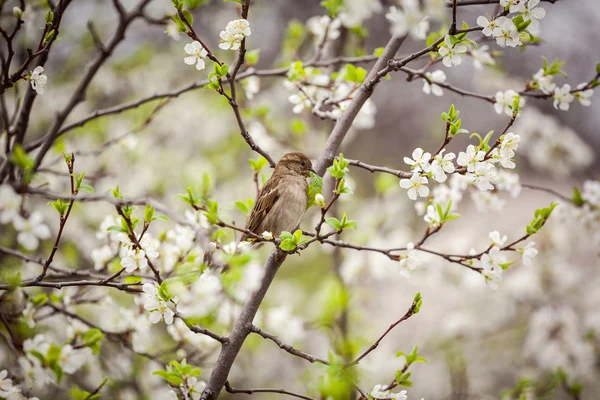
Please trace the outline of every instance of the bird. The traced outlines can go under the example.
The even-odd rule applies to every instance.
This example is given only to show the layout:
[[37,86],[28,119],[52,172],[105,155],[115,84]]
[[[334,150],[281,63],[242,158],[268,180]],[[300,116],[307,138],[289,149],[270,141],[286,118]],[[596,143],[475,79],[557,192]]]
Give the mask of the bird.
[[[284,155],[276,165],[273,173],[258,194],[255,204],[248,219],[245,229],[259,235],[265,232],[270,232],[274,237],[278,237],[284,231],[292,232],[298,227],[307,209],[308,197],[308,186],[307,179],[311,172],[316,173],[313,169],[311,160],[304,154],[300,152],[291,152]],[[246,233],[242,236],[241,241],[248,241],[248,234]]]

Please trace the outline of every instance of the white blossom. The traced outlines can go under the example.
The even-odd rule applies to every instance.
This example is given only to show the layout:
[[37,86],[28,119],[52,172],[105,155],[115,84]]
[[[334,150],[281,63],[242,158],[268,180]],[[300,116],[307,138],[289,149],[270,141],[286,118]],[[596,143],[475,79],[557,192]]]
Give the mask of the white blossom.
[[35,211],[26,219],[20,216],[16,216],[13,221],[14,228],[19,232],[17,236],[17,241],[26,249],[32,251],[37,249],[40,240],[44,240],[50,238],[51,234],[50,230],[47,225],[43,221],[43,217],[40,212]]
[[483,16],[479,16],[476,21],[478,26],[483,27],[482,33],[486,36],[492,36],[490,35],[496,36],[500,35],[501,31],[500,32],[500,27],[506,22],[507,18],[502,16],[498,18],[491,20]]
[[506,243],[507,239],[506,235],[501,236],[501,235],[498,231],[494,231],[489,233],[489,238],[494,246],[502,246]]
[[426,214],[424,217],[424,221],[428,223],[429,227],[436,227],[440,225],[441,225],[440,216],[435,206],[430,204],[431,205],[428,205],[426,210]]
[[481,261],[482,267],[483,269],[482,273],[486,280],[486,281],[492,289],[496,289],[498,286],[498,282],[502,281],[502,272],[503,270],[502,265],[506,264],[506,258],[500,254],[500,249],[494,245],[490,251],[482,256]]
[[466,166],[468,172],[474,172],[477,164],[483,160],[486,153],[482,150],[476,150],[475,145],[469,145],[466,152],[460,152],[458,156],[457,161],[458,165],[462,166]]
[[518,248],[518,253],[521,255],[523,264],[527,266],[533,265],[532,264],[532,258],[536,257],[538,253],[538,251],[535,247],[535,242],[531,241],[529,241],[524,247]]
[[539,90],[546,94],[552,93],[556,89],[556,85],[553,81],[553,75],[546,75],[543,68],[537,71],[533,78],[534,83],[536,83]]
[[375,385],[370,393],[371,397],[374,399],[388,399],[390,391],[389,390],[385,390],[387,386],[388,385],[384,385],[379,384]]
[[562,88],[556,88],[552,96],[554,99],[553,105],[555,109],[559,109],[564,111],[568,111],[571,103],[575,98],[571,93],[571,88],[569,84],[564,84]]
[[315,37],[315,43],[320,44],[323,40],[326,33],[327,35],[327,40],[335,40],[340,37],[340,33],[341,21],[337,18],[331,20],[330,16],[325,15],[323,16],[314,16],[308,19],[306,24],[308,28],[313,34]]
[[159,294],[156,283],[146,283],[142,286],[144,301],[144,308],[150,312],[149,317],[149,321],[154,324],[163,319],[168,326],[173,322],[174,312],[168,307],[166,302]]
[[19,211],[21,203],[21,198],[14,190],[11,185],[5,184],[0,186],[0,224],[6,224],[14,221],[14,219],[19,217]]
[[430,168],[432,175],[433,179],[440,183],[445,182],[447,178],[446,173],[450,174],[454,172],[455,168],[453,160],[457,157],[455,154],[451,152],[443,156],[445,149],[442,149],[434,158]]
[[294,106],[292,111],[297,114],[301,113],[305,108],[312,109],[312,103],[310,99],[302,92],[295,93],[297,94],[290,95],[288,99]]
[[8,374],[7,370],[2,370],[0,373],[0,397],[3,397],[8,398],[9,395],[13,389],[12,379],[8,378]]
[[400,9],[393,6],[390,7],[386,17],[391,23],[391,35],[402,37],[409,33],[413,39],[425,39],[429,28],[429,21],[427,16],[421,11],[419,1],[417,0],[406,0],[402,2],[402,8]]
[[73,348],[70,344],[67,344],[62,347],[58,362],[61,367],[66,374],[73,374],[78,370],[84,365],[86,361],[88,356],[91,355],[91,349],[88,347],[77,350]]
[[419,197],[427,197],[429,194],[429,188],[426,186],[428,182],[428,178],[421,176],[419,171],[414,171],[414,172],[410,179],[401,179],[400,183],[400,187],[408,190],[407,195],[411,200],[415,200]]
[[502,47],[516,47],[521,45],[520,34],[517,29],[513,21],[507,18],[503,22],[493,34],[496,39],[497,44]]
[[242,40],[246,37],[251,35],[251,31],[250,26],[248,21],[244,19],[240,19],[236,20],[230,21],[227,25],[225,30],[220,32],[221,43],[219,45],[220,48],[226,50],[237,50],[240,48]]
[[525,12],[526,8],[525,7],[525,1],[527,0],[500,0],[500,5],[504,7],[508,7],[510,13],[520,13]]
[[32,88],[39,94],[43,94],[45,86],[47,82],[47,76],[43,73],[44,69],[42,66],[37,66],[33,71],[29,79],[31,83]]
[[126,272],[130,273],[136,270],[142,270],[148,267],[148,262],[146,258],[146,254],[144,250],[136,249],[131,249],[127,251],[126,256],[121,259],[121,264]]
[[443,58],[442,62],[446,67],[459,66],[462,62],[462,58],[461,54],[467,53],[467,47],[463,44],[459,42],[452,44],[452,41],[450,35],[446,35],[444,42],[444,45],[439,48],[439,53]]
[[495,61],[492,57],[488,50],[489,50],[489,45],[483,45],[476,49],[471,49],[471,55],[473,60],[473,64],[476,69],[481,69],[485,66],[495,65]]
[[412,159],[404,156],[404,162],[409,165],[411,165],[411,170],[416,171],[421,171],[428,172],[430,168],[429,160],[431,159],[431,154],[428,152],[424,152],[422,148],[416,148],[412,153]]
[[495,174],[496,170],[493,164],[489,162],[480,162],[476,164],[475,169],[469,176],[472,180],[472,183],[476,185],[481,191],[492,190],[495,188],[492,184],[495,180]]
[[167,24],[167,26],[165,32],[170,38],[176,41],[178,41],[181,37],[181,33],[179,27],[175,22],[171,21]]
[[414,247],[414,243],[407,243],[407,253],[401,257],[399,262],[401,269],[401,274],[406,277],[410,277],[410,271],[412,271],[418,267],[420,263],[420,259],[418,255],[418,251]]
[[191,395],[192,400],[199,400],[201,397],[201,395],[206,387],[206,383],[203,381],[199,381],[196,377],[192,376],[187,379],[187,388],[189,392]]
[[[511,116],[513,115],[513,111],[512,107],[515,99],[519,98],[519,110],[525,105],[525,101],[518,93],[513,90],[507,90],[504,92],[500,91],[496,93],[494,106],[495,110],[498,114],[502,114],[504,112],[506,115]],[[519,111],[519,115],[522,113]]]
[[531,21],[527,29],[533,34],[539,34],[539,21],[545,17],[546,13],[545,9],[538,7],[540,0],[528,0],[525,10],[520,11],[524,21]]
[[192,65],[196,64],[196,69],[201,70],[205,68],[205,59],[208,53],[199,41],[194,41],[185,45],[184,50],[189,56],[184,58],[184,62],[188,65]]
[[590,100],[594,93],[593,89],[588,89],[584,90],[585,87],[587,87],[587,83],[582,83],[577,86],[578,91],[577,91],[573,93],[575,97],[580,104],[584,106],[590,106],[591,104],[591,100]]
[[[442,83],[446,81],[446,77],[445,73],[441,70],[437,70],[431,73],[426,71],[425,76],[430,80],[423,79],[424,84],[423,87],[423,92],[426,94],[433,94],[438,97],[443,95],[443,91],[441,87],[435,84],[438,83]],[[431,81],[431,83],[428,82]]]
[[110,246],[106,245],[101,247],[93,249],[91,252],[91,258],[94,263],[94,268],[97,270],[102,270],[106,265],[113,257],[114,253]]

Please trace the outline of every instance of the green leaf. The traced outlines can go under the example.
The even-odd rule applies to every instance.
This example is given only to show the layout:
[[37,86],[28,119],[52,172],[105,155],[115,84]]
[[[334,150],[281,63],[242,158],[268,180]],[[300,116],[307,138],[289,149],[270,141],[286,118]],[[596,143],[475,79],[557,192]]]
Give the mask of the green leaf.
[[297,247],[293,240],[287,239],[282,241],[279,247],[283,250],[286,251],[291,251],[295,249]]
[[577,187],[574,187],[573,190],[573,195],[572,199],[573,203],[577,206],[582,206],[585,202],[585,201],[582,197],[581,193]]
[[93,194],[95,191],[92,186],[88,185],[82,185],[78,188],[90,194]]
[[251,66],[257,64],[259,60],[260,53],[260,49],[252,49],[254,50],[249,50],[246,52],[245,59],[247,65]]
[[159,220],[167,222],[170,222],[170,218],[167,216],[163,214],[160,214],[153,218],[155,219],[152,220]]
[[373,55],[375,55],[377,57],[381,57],[382,54],[383,56],[384,49],[383,47],[379,47],[374,50]]
[[144,220],[147,223],[151,222],[153,219],[155,211],[154,207],[146,203],[144,215]]
[[264,167],[268,165],[268,160],[261,156],[256,159],[257,160],[252,159],[248,159],[252,169],[256,172],[257,172],[261,171]]
[[341,223],[337,218],[333,217],[328,217],[330,218],[326,218],[325,223],[331,226],[338,231],[342,229],[342,227]]
[[317,194],[322,194],[322,190],[323,180],[320,176],[310,171],[310,183],[308,189],[308,197],[309,199],[307,205],[307,209],[315,205],[315,198]]
[[113,226],[108,227],[107,230],[108,231],[118,232],[122,232],[127,233],[127,229],[126,229],[122,227],[113,225]]

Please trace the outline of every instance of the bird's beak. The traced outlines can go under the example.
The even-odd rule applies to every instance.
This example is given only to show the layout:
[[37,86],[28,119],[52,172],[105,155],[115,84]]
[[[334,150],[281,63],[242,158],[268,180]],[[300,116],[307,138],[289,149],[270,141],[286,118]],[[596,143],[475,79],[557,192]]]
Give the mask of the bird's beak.
[[309,171],[317,175],[319,175],[318,172],[316,172],[312,167]]

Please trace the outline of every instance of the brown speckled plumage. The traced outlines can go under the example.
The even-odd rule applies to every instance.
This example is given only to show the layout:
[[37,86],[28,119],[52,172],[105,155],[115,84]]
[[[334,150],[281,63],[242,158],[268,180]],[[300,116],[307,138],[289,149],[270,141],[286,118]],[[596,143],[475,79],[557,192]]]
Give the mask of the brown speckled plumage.
[[[261,190],[256,201],[245,228],[259,235],[266,231],[272,233],[274,237],[278,237],[282,231],[292,231],[297,228],[306,210],[308,199],[308,188],[307,179],[312,168],[312,163],[307,156],[299,152],[286,153],[277,164],[272,175]],[[241,240],[246,240],[248,235],[244,235]]]

